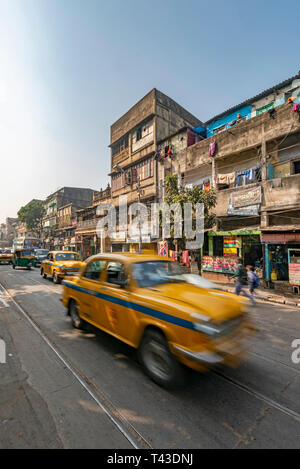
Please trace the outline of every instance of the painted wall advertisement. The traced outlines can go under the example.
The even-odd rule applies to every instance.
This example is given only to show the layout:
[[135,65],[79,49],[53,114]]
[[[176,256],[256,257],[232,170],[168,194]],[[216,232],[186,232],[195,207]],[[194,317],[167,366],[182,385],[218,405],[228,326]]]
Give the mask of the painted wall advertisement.
[[203,256],[201,262],[201,266],[203,271],[208,271],[222,273],[228,273],[232,274],[235,272],[237,264],[237,259],[233,257]]
[[236,236],[228,236],[223,238],[223,253],[224,257],[237,257],[238,255],[238,249],[241,248],[241,239]]

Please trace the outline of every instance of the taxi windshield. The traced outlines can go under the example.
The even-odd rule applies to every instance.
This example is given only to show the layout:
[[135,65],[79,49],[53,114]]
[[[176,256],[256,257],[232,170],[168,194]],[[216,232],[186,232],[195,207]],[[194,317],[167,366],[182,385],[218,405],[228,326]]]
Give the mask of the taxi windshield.
[[72,253],[59,253],[61,254],[56,254],[56,261],[74,261],[79,260],[79,258],[78,254]]
[[48,250],[40,249],[36,249],[35,251],[36,255],[45,255],[45,256],[47,255],[49,251]]
[[185,280],[183,276],[184,271],[179,265],[174,263],[170,261],[147,261],[145,262],[140,262],[134,263],[132,268],[133,276],[139,286],[143,288],[146,288],[162,284],[174,282],[184,282]]

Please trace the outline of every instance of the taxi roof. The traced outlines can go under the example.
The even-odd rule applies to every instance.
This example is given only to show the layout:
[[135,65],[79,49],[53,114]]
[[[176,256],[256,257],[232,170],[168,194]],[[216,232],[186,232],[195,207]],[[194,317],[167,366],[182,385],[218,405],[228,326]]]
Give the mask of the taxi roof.
[[53,251],[49,251],[49,253],[58,254],[66,253],[75,254],[79,254],[78,252],[74,251],[69,251],[57,250],[57,251],[55,250]]
[[120,252],[117,252],[113,253],[99,253],[89,257],[88,260],[102,258],[108,259],[114,261],[118,260],[121,261],[128,263],[140,262],[153,261],[162,261],[171,260],[170,258],[162,257],[155,254],[145,253],[134,253]]

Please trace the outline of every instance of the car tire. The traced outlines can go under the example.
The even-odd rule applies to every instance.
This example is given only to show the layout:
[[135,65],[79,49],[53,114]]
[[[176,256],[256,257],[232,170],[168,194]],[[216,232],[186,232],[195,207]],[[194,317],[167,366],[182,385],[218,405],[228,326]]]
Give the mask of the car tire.
[[168,343],[163,333],[157,330],[150,330],[145,333],[139,348],[139,357],[146,374],[155,382],[159,385],[165,388],[170,389],[182,386],[184,384],[186,376],[186,371],[183,366],[176,359],[169,349]]
[[45,280],[47,278],[47,274],[44,273],[44,269],[42,268],[40,272],[40,273],[43,277]]
[[77,303],[75,300],[71,300],[69,304],[69,313],[71,318],[72,326],[77,329],[83,329],[84,325],[84,320],[81,319],[79,315],[79,308]]
[[53,283],[58,284],[62,283],[61,282],[61,280],[58,276],[55,270],[53,273]]
[[13,269],[15,269],[15,265],[13,263],[12,265]]

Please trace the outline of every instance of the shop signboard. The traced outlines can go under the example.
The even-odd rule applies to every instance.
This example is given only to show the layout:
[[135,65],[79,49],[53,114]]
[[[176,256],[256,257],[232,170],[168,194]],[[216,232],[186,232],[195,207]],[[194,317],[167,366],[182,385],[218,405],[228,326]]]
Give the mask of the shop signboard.
[[209,256],[203,256],[201,262],[201,266],[203,271],[208,271],[222,273],[226,273],[233,274],[235,271],[238,263],[236,258],[227,257]]
[[235,236],[227,236],[229,237],[224,237],[223,242],[223,255],[227,257],[236,257],[237,255],[237,237]]
[[289,283],[295,285],[300,285],[300,257],[298,263],[289,263]]
[[261,186],[259,186],[254,188],[246,190],[235,192],[231,194],[232,198],[232,207],[236,209],[237,208],[250,206],[259,205],[261,202]]
[[284,244],[290,242],[300,242],[300,233],[261,233],[261,241],[262,243],[275,244]]
[[259,216],[259,211],[261,200],[261,186],[252,190],[247,191],[243,191],[231,194],[229,198],[228,206],[227,210],[227,214],[231,215],[244,216]]

